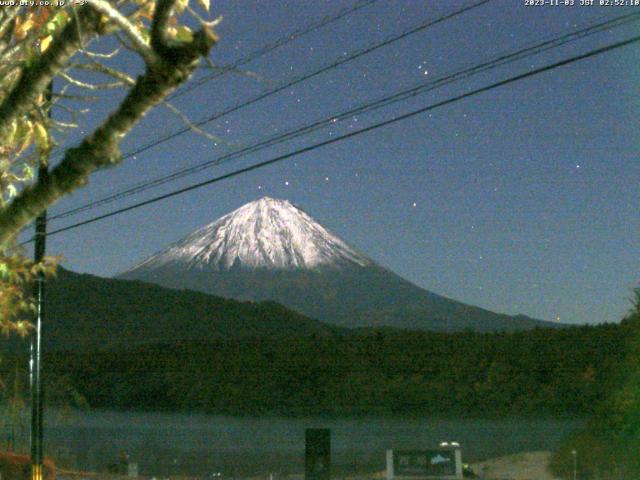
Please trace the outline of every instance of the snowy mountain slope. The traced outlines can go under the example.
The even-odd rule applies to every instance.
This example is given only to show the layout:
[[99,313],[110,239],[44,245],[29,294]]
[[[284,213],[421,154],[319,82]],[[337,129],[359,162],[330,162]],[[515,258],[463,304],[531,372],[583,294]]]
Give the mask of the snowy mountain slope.
[[289,308],[321,321],[347,327],[390,326],[403,328],[454,331],[469,328],[482,331],[527,329],[539,326],[559,326],[522,316],[510,316],[492,312],[432,293],[417,286],[380,266],[319,224],[308,215],[287,201],[264,198],[245,205],[198,230],[127,271],[119,278],[145,281],[171,288],[194,290],[234,299],[258,301],[273,300]]
[[266,269],[271,270],[313,269],[322,267],[337,268],[347,265],[365,266],[374,263],[365,256],[356,251],[305,213],[287,201],[265,197],[259,200],[249,203],[198,230],[134,267],[130,270],[153,269],[170,265],[181,265],[192,269],[217,271]]

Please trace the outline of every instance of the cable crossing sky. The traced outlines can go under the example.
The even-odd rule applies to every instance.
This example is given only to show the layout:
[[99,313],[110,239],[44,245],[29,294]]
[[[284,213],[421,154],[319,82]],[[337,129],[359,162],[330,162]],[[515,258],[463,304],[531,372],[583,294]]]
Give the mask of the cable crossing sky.
[[[425,30],[435,25],[453,18],[488,3],[493,0],[482,0],[433,19],[426,20],[419,25],[364,48],[345,56],[341,56],[323,67],[289,81],[279,86],[213,114],[192,124],[199,127],[281,92],[298,84],[332,70],[342,65],[401,40],[409,36]],[[166,142],[192,130],[193,126],[186,126],[173,132],[124,154],[122,158],[127,159]]]
[[372,111],[416,96],[446,85],[466,79],[474,75],[517,61],[589,36],[607,29],[618,27],[628,23],[640,20],[640,12],[620,16],[593,24],[544,41],[529,45],[508,53],[497,55],[466,68],[442,76],[435,80],[431,80],[374,101],[366,102],[357,107],[329,116],[314,122],[262,140],[249,146],[238,149],[194,166],[177,170],[173,173],[140,183],[134,186],[81,206],[60,213],[51,217],[51,220],[66,218],[113,202],[221,164],[313,132],[354,116]]
[[[166,194],[162,195],[101,215],[49,232],[47,236],[54,235],[102,220],[111,217],[191,191],[265,167],[359,135],[379,129],[387,126],[460,101],[546,72],[589,58],[607,53],[640,42],[640,35],[602,47],[517,75],[492,83],[488,85],[412,111],[342,135],[272,158],[268,160],[215,177]],[[33,239],[21,243],[23,244],[30,243]]]

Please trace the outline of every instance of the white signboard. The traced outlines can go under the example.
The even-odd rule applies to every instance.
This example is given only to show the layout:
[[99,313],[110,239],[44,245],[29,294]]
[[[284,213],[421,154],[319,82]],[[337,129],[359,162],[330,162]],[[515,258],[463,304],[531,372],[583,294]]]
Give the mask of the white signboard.
[[460,448],[446,448],[426,450],[387,450],[387,480],[455,480],[463,478],[463,469]]

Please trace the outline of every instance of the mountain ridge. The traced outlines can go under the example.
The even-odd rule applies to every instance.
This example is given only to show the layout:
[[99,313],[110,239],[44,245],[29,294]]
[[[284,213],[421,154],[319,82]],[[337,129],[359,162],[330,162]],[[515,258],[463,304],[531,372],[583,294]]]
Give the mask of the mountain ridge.
[[324,322],[345,327],[367,327],[388,326],[401,328],[442,331],[457,331],[469,328],[482,331],[530,329],[539,326],[556,327],[561,325],[523,316],[511,316],[490,311],[445,297],[419,287],[378,264],[318,223],[310,216],[289,202],[265,197],[245,205],[197,230],[143,261],[116,278],[141,280],[177,289],[186,288],[228,298],[255,301],[273,300],[298,312]]
[[217,297],[201,292],[171,289],[150,283],[104,278],[88,274],[80,274],[59,267],[57,276],[47,281],[47,312],[46,333],[44,337],[46,350],[68,350],[93,351],[127,349],[137,346],[158,343],[177,343],[193,341],[216,341],[249,337],[270,338],[291,335],[314,335],[319,336],[340,334],[340,329],[309,318],[274,302],[251,303]]

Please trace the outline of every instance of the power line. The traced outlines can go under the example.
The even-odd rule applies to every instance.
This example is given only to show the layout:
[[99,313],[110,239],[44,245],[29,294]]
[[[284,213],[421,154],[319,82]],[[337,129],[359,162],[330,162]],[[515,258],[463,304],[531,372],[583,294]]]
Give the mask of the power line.
[[172,93],[167,99],[170,101],[187,93],[207,82],[224,75],[229,72],[236,71],[240,67],[249,63],[285,45],[358,11],[378,1],[379,0],[362,0],[354,5],[343,9],[332,15],[326,16],[301,28],[293,31],[279,38],[272,43],[252,52],[245,56],[240,58],[233,62],[219,67],[215,72],[197,80],[190,82],[187,87]]
[[191,82],[184,88],[175,92],[169,96],[168,101],[181,96],[197,88],[205,83],[221,76],[231,71],[235,71],[240,67],[257,59],[276,49],[300,38],[325,26],[366,7],[376,2],[378,0],[365,0],[355,4],[355,5],[341,10],[334,15],[328,16],[279,38],[271,44],[263,47],[229,64],[221,66],[217,71],[199,79]]
[[[640,42],[640,35],[629,39],[612,44],[521,74],[511,77],[471,91],[410,112],[334,138],[317,143],[229,173],[206,180],[178,190],[101,215],[50,232],[46,235],[49,236],[73,229],[126,212],[209,185],[250,172],[317,149],[350,138],[399,122],[438,108],[455,103],[462,100],[548,71],[636,43]],[[21,244],[30,243],[31,239]]]
[[[493,0],[481,0],[435,19],[425,21],[417,26],[398,34],[389,37],[381,42],[369,46],[345,56],[341,56],[332,62],[314,71],[291,80],[281,85],[221,111],[215,113],[202,120],[194,123],[195,126],[200,127],[231,113],[283,91],[307,80],[322,74],[386,46],[445,21],[488,3]],[[123,159],[129,158],[175,138],[193,129],[190,125],[182,128],[124,154]]]
[[[213,114],[204,119],[194,123],[195,126],[200,127],[204,125],[259,101],[269,97],[309,79],[331,70],[346,63],[414,34],[488,3],[493,0],[481,0],[452,12],[424,22],[401,33],[388,37],[381,42],[376,43],[345,56],[341,56],[332,62],[314,71],[291,80],[275,88]],[[132,157],[177,137],[192,130],[192,126],[186,126],[126,153],[122,156],[123,160]],[[51,218],[61,218],[57,216]]]
[[51,220],[69,217],[170,182],[205,169],[301,136],[350,117],[377,109],[435,89],[497,67],[523,59],[586,37],[590,35],[640,19],[640,13],[632,13],[590,25],[584,28],[538,43],[523,47],[517,51],[498,55],[490,59],[450,74],[445,75],[440,78],[382,98],[373,102],[367,102],[359,106],[312,123],[268,138],[241,149],[230,152],[219,157],[142,183],[95,201],[60,213],[52,217]]

